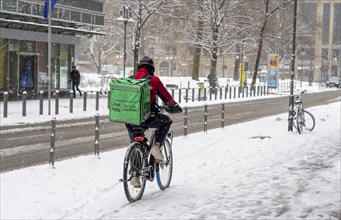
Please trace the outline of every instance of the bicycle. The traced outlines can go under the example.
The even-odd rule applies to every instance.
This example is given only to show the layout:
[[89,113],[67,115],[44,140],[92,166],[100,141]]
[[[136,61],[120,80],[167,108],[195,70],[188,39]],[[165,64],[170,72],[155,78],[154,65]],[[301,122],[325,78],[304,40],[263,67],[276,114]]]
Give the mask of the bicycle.
[[295,127],[299,134],[303,133],[305,129],[306,130],[311,131],[314,129],[315,125],[315,119],[313,115],[308,111],[304,109],[302,98],[303,94],[308,90],[303,90],[299,95],[295,96],[295,100],[294,105],[295,106],[294,117],[295,122],[293,124],[294,128]]
[[[133,129],[136,135],[134,141],[129,146],[124,157],[123,168],[123,179],[120,179],[120,182],[123,182],[124,191],[127,199],[130,203],[140,200],[142,198],[145,188],[147,180],[153,183],[155,176],[156,178],[158,187],[163,191],[168,188],[171,182],[173,169],[173,156],[172,151],[173,135],[173,131],[169,131],[164,141],[160,146],[164,159],[162,162],[155,162],[154,157],[150,154],[150,150],[155,141],[156,135],[160,129],[156,129],[151,133],[150,144],[144,133],[149,127],[134,126]],[[141,183],[141,187],[135,187],[129,183],[133,177],[138,177]]]

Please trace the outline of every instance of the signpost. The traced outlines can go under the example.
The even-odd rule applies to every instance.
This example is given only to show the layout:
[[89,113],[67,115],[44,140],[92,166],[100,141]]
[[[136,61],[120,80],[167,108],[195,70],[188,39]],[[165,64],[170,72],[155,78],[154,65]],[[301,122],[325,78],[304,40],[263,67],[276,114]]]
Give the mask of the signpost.
[[277,54],[269,54],[268,57],[268,88],[277,88],[278,83],[279,67],[279,55]]

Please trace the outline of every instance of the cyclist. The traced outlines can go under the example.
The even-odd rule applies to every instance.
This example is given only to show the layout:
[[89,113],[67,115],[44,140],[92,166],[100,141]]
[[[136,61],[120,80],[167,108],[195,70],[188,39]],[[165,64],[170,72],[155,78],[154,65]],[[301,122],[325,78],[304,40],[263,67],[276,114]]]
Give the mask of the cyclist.
[[[151,148],[150,153],[154,158],[156,162],[160,162],[164,159],[160,149],[160,145],[164,141],[172,123],[172,120],[166,115],[159,112],[156,101],[156,95],[158,95],[165,104],[165,110],[170,113],[178,113],[183,112],[181,108],[174,100],[170,94],[166,89],[158,76],[155,76],[154,73],[155,69],[153,60],[149,57],[145,55],[140,61],[138,65],[138,69],[133,78],[136,79],[149,78],[149,82],[151,87],[150,97],[151,113],[148,119],[142,123],[139,127],[156,128],[160,129],[155,138],[155,144]],[[126,124],[126,125],[131,143],[134,141],[135,135],[133,129],[134,125]],[[131,181],[131,184],[135,187],[140,187],[140,182],[138,178],[134,177]]]

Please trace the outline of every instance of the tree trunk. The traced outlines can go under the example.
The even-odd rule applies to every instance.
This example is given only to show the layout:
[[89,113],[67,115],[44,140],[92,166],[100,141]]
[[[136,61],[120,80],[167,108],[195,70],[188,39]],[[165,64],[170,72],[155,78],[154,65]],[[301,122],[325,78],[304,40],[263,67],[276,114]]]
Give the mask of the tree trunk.
[[[197,80],[199,80],[200,64],[201,51],[201,47],[198,43],[198,45],[196,45],[195,51],[193,59],[193,60],[192,79]],[[201,41],[202,37],[203,25],[204,23],[200,17],[198,17],[197,35],[197,38],[199,42]],[[198,9],[202,11],[202,7],[199,0],[197,2]]]

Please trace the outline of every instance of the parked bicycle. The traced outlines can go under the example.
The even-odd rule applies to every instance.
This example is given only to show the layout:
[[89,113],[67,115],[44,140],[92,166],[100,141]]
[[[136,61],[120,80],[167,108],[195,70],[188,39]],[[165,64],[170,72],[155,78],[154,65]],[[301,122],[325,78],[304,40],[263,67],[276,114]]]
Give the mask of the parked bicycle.
[[[124,190],[127,200],[132,203],[142,198],[145,188],[147,180],[153,183],[155,176],[156,178],[158,187],[162,190],[164,190],[169,187],[172,178],[173,164],[172,144],[173,140],[173,132],[169,131],[164,142],[159,146],[164,157],[164,161],[156,163],[154,157],[150,153],[151,146],[154,144],[156,135],[159,131],[159,129],[155,129],[151,135],[150,141],[145,137],[145,131],[149,129],[146,127],[137,126],[133,128],[135,135],[136,133],[135,140],[129,146],[126,152],[123,164],[123,179],[119,180],[123,182]],[[139,178],[142,187],[134,187],[130,182],[133,177]]]
[[314,129],[315,125],[315,119],[313,115],[311,113],[304,109],[302,98],[303,94],[307,91],[305,90],[298,94],[300,95],[295,96],[295,100],[294,105],[295,105],[294,118],[293,126],[295,127],[299,134],[303,133],[305,130],[310,131],[311,131]]

